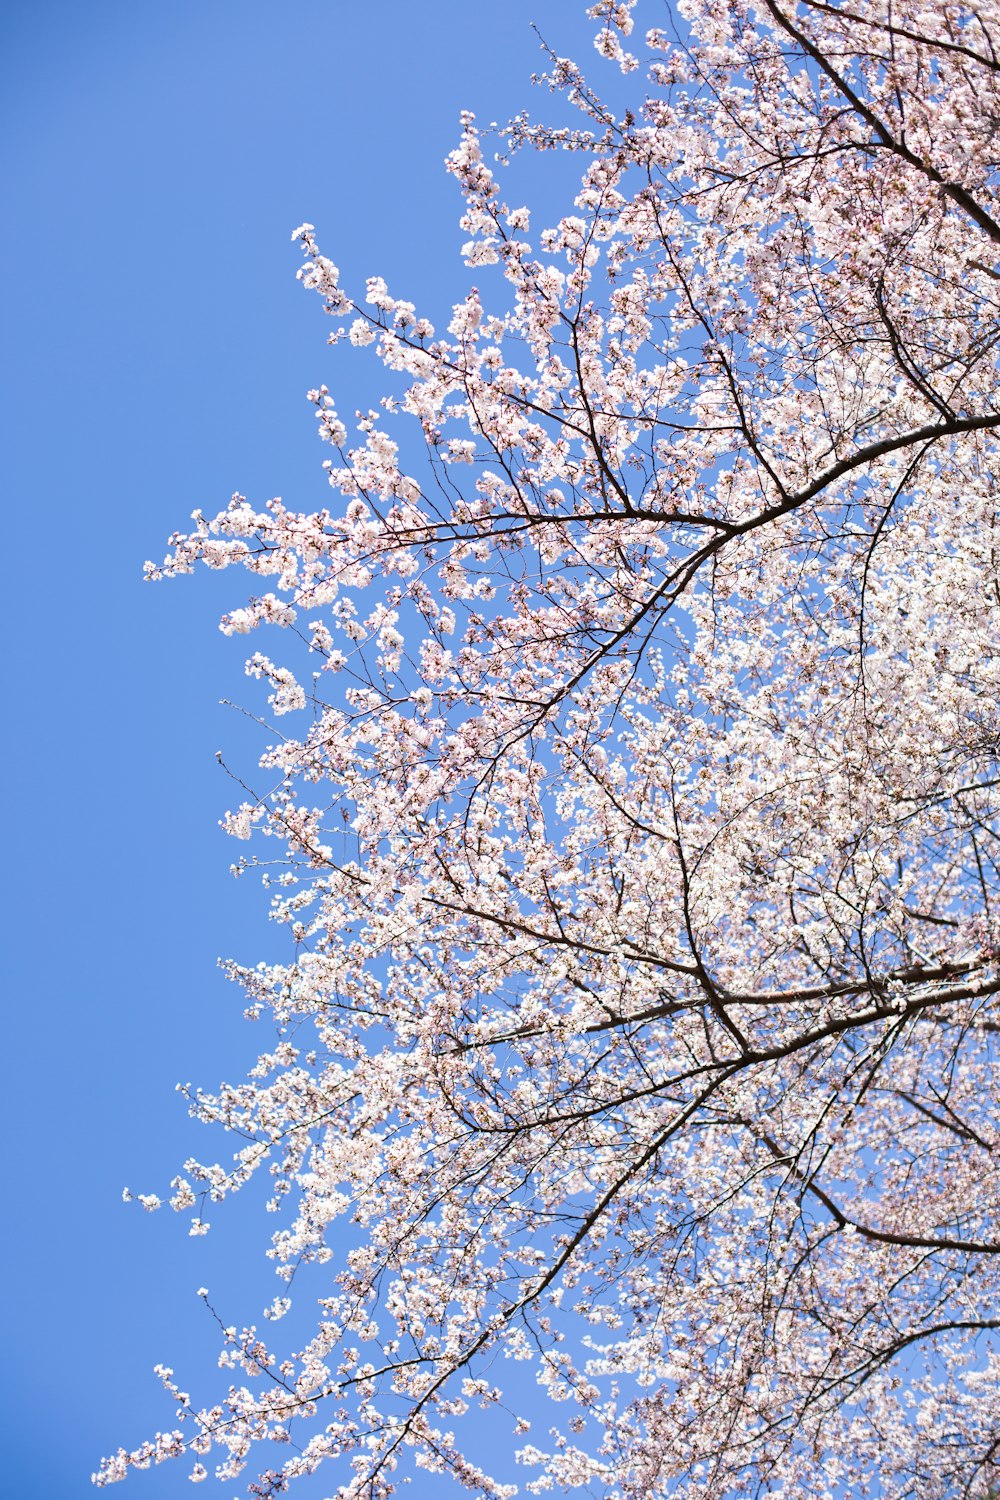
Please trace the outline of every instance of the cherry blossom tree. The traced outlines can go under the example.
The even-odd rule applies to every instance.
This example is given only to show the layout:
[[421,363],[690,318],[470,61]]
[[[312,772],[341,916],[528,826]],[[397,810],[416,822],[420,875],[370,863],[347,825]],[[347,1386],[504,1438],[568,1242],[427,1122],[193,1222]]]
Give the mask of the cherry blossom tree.
[[[1000,402],[1000,7],[995,0],[679,0],[674,9],[605,0],[592,7],[607,88],[552,52],[546,76],[560,125],[515,118],[501,149],[576,154],[579,195],[532,233],[528,209],[504,202],[503,173],[470,115],[448,164],[464,195],[465,262],[476,269],[443,334],[377,277],[355,296],[304,225],[302,281],[323,297],[333,332],[383,363],[386,399],[350,429],[325,386],[313,392],[334,500],[312,514],[242,499],[177,537],[154,578],[240,564],[263,582],[222,624],[232,634],[280,625],[287,648],[249,657],[281,723],[227,829],[252,841],[295,951],[286,963],[231,971],[278,1038],[244,1082],[192,1097],[192,1111],[238,1138],[230,1166],[186,1165],[172,1203],[195,1216],[260,1173],[272,1178],[277,1276],[314,1264],[322,1290],[311,1335],[291,1351],[255,1328],[223,1332],[230,1388],[200,1408],[162,1371],[177,1408],[176,1429],[104,1461],[98,1483],[182,1453],[267,1497],[320,1468],[341,1500],[391,1496],[414,1467],[488,1497],[516,1493],[478,1464],[467,1413],[484,1406],[523,1466],[526,1490],[621,1498],[983,1500],[1000,1482],[1000,1171],[994,1092],[1000,982]],[[635,85],[631,111],[603,103]]]

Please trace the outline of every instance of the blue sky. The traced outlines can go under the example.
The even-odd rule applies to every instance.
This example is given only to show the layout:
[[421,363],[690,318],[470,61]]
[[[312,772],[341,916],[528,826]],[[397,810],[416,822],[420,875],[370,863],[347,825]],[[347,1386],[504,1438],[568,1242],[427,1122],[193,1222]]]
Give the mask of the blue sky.
[[[139,1441],[172,1416],[150,1369],[163,1359],[194,1392],[208,1393],[218,1342],[194,1289],[209,1285],[228,1321],[252,1321],[278,1288],[262,1253],[267,1233],[249,1205],[232,1204],[206,1239],[188,1239],[182,1218],[123,1206],[121,1188],[161,1192],[186,1155],[221,1156],[227,1145],[188,1121],[173,1084],[237,1078],[265,1040],[241,1020],[241,996],[214,968],[220,954],[252,962],[275,949],[257,890],[228,876],[232,849],[216,825],[232,797],[213,752],[251,761],[246,727],[219,699],[249,697],[241,644],[217,633],[218,614],[243,600],[236,574],[149,588],[140,571],[196,506],[216,511],[234,490],[307,508],[328,500],[306,389],[326,380],[348,411],[377,398],[373,366],[327,350],[321,305],[296,284],[291,228],[310,219],[349,286],[376,272],[437,321],[471,279],[460,262],[457,190],[440,163],[455,142],[460,108],[502,119],[530,100],[529,73],[541,64],[530,18],[561,48],[587,57],[589,31],[572,0],[294,5],[275,0],[172,0],[172,4],[23,0],[0,19],[0,110],[7,232],[3,245],[6,540],[7,813],[14,826],[5,862],[7,1034],[3,1409],[5,1492],[25,1500],[90,1496],[89,1473],[105,1450]],[[186,1493],[185,1469],[169,1465],[133,1479],[121,1493],[153,1500]]]

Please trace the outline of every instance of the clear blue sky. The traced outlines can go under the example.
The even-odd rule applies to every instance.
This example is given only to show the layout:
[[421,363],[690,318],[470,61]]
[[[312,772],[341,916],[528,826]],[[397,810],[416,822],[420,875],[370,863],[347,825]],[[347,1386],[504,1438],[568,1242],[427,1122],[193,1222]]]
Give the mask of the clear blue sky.
[[[327,380],[349,410],[376,397],[362,358],[335,364],[319,302],[297,286],[291,228],[310,219],[351,286],[376,272],[435,319],[465,290],[456,188],[439,163],[455,141],[460,107],[503,118],[529,100],[528,76],[540,63],[530,18],[562,49],[592,56],[576,0],[441,0],[293,5],[290,0],[24,1],[3,7],[0,70],[4,196],[4,359],[6,783],[6,1007],[3,1490],[19,1500],[79,1500],[102,1452],[141,1440],[172,1417],[150,1369],[165,1360],[195,1393],[208,1394],[218,1342],[194,1290],[209,1285],[229,1321],[251,1321],[279,1288],[263,1255],[267,1226],[236,1202],[206,1239],[189,1240],[182,1218],[122,1205],[121,1186],[160,1193],[187,1154],[221,1158],[227,1144],[188,1122],[173,1084],[237,1078],[266,1039],[241,1021],[241,996],[214,969],[219,954],[254,961],[273,948],[257,891],[228,877],[232,848],[216,826],[231,797],[213,752],[248,752],[245,727],[218,699],[251,695],[242,673],[243,647],[215,629],[222,608],[242,602],[236,574],[149,588],[140,569],[196,506],[215,511],[234,490],[309,508],[328,499],[306,388]],[[119,1493],[151,1500],[187,1494],[186,1469],[169,1465],[136,1477]]]

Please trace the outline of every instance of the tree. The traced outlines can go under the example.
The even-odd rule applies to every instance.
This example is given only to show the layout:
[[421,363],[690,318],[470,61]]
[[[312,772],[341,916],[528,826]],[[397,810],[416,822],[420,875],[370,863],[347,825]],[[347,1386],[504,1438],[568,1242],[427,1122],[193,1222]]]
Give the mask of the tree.
[[[448,165],[464,193],[465,260],[497,285],[465,293],[444,336],[377,279],[354,301],[305,225],[303,282],[323,296],[335,332],[382,359],[389,395],[350,435],[325,387],[313,393],[337,504],[309,515],[242,499],[178,537],[156,577],[242,564],[268,589],[223,620],[229,632],[286,626],[294,668],[255,651],[248,670],[269,684],[274,715],[298,714],[261,759],[266,778],[227,819],[234,836],[270,838],[273,915],[293,932],[291,961],[234,974],[281,1035],[245,1083],[192,1099],[192,1110],[241,1138],[231,1171],[189,1164],[172,1201],[195,1211],[267,1171],[284,1217],[272,1243],[280,1277],[311,1261],[327,1268],[316,1330],[296,1354],[273,1353],[256,1329],[225,1332],[230,1392],[200,1411],[182,1397],[177,1430],[104,1462],[101,1483],[153,1458],[222,1448],[221,1477],[238,1475],[259,1438],[295,1438],[290,1458],[251,1487],[266,1496],[325,1464],[343,1498],[392,1495],[404,1455],[486,1497],[514,1493],[477,1467],[461,1432],[468,1407],[514,1408],[530,1488],[623,1497],[986,1497],[1000,1480],[1000,1185],[994,1100],[1000,946],[997,790],[1000,785],[1000,408],[996,402],[1000,256],[1000,12],[994,0],[686,0],[639,46],[647,83],[632,112],[613,112],[573,63],[552,54],[548,81],[579,112],[571,126],[512,122],[508,148],[576,152],[583,174],[573,211],[529,241],[529,211],[506,204],[471,115]],[[634,1],[594,5],[599,53],[630,75]],[[535,1407],[520,1360],[557,1403],[539,1419]]]

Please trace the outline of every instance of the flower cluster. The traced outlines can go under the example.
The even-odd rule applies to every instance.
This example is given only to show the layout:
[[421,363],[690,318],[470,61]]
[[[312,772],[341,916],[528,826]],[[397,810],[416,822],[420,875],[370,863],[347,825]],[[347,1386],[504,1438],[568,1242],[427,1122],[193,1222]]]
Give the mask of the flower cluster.
[[[174,1206],[198,1214],[261,1171],[271,1174],[278,1276],[315,1263],[325,1288],[315,1329],[294,1353],[274,1353],[253,1328],[222,1333],[232,1385],[214,1406],[178,1405],[178,1431],[105,1462],[100,1483],[186,1448],[235,1478],[262,1439],[296,1442],[253,1486],[263,1496],[328,1465],[340,1500],[387,1498],[414,1464],[488,1497],[513,1493],[474,1462],[462,1419],[471,1408],[508,1423],[532,1492],[585,1488],[613,1499],[985,1500],[1000,1480],[1000,1157],[995,1106],[1000,983],[1000,430],[996,332],[1000,307],[1000,13],[994,0],[680,0],[671,26],[637,35],[641,2],[593,5],[599,55],[648,84],[620,119],[565,58],[548,75],[583,118],[578,130],[513,122],[510,147],[573,148],[582,163],[579,196],[529,241],[532,215],[506,203],[471,114],[447,164],[464,194],[464,257],[482,283],[458,297],[445,335],[377,278],[355,300],[305,225],[303,278],[402,394],[348,431],[325,387],[312,392],[329,458],[330,508],[308,513],[243,500],[178,538],[154,577],[241,564],[267,590],[225,616],[227,632],[284,627],[289,663],[250,657],[284,729],[263,756],[264,786],[226,820],[237,839],[271,839],[265,877],[295,946],[288,963],[231,971],[281,1037],[243,1083],[191,1098],[194,1112],[238,1137],[232,1167],[186,1165]],[[526,1367],[553,1404],[524,1396]]]

